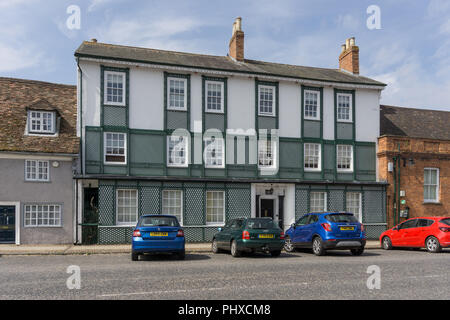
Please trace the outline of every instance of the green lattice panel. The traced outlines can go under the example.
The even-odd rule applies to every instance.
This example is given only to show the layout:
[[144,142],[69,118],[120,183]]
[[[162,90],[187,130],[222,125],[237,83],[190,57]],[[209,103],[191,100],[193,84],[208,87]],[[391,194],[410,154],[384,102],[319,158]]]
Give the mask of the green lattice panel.
[[343,211],[345,210],[344,206],[345,194],[343,190],[329,190],[327,197],[327,207],[328,211]]
[[308,213],[308,200],[309,202],[308,190],[304,189],[296,189],[295,194],[295,214],[296,220],[305,214]]
[[204,200],[204,189],[198,188],[186,188],[185,191],[185,197],[184,202],[185,206],[184,213],[184,217],[183,221],[185,226],[192,225],[204,225],[205,221],[204,208],[205,207]]
[[365,225],[366,237],[370,240],[378,240],[381,234],[385,231],[386,231],[386,225]]
[[132,231],[135,228],[129,227],[99,227],[99,244],[122,244],[131,243],[131,239]]
[[115,190],[114,186],[110,185],[99,185],[99,224],[108,226],[109,225],[114,225],[115,209]]
[[385,208],[383,191],[381,190],[377,191],[373,190],[365,190],[363,194],[363,223],[386,223],[386,217],[384,208]]
[[227,221],[237,218],[246,217],[251,217],[251,189],[244,189],[240,188],[238,189],[228,189],[227,196]]
[[187,112],[173,111],[167,111],[167,129],[181,129],[179,128],[187,129]]
[[104,127],[105,126],[125,127],[127,126],[126,121],[126,108],[124,107],[119,107],[105,106],[103,110]]
[[205,235],[204,240],[205,242],[209,242],[212,241],[213,236],[217,233],[218,233],[218,227],[208,227],[204,228],[204,233]]
[[140,190],[140,214],[160,214],[160,188],[158,187],[141,187]]
[[204,235],[203,229],[205,228],[201,227],[194,227],[188,228],[190,227],[185,227],[184,230],[186,242],[203,242],[204,240],[204,238],[203,233]]

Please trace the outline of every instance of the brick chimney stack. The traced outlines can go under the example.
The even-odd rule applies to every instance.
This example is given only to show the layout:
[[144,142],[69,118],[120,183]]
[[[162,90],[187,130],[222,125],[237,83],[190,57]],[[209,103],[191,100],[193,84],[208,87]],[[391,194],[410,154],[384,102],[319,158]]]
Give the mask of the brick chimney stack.
[[242,31],[241,24],[241,17],[239,17],[234,20],[233,27],[232,36],[229,43],[229,56],[237,61],[244,61],[244,32]]
[[346,40],[346,43],[341,46],[342,51],[339,57],[339,69],[347,71],[354,74],[359,75],[359,47],[355,45],[355,38],[353,37]]

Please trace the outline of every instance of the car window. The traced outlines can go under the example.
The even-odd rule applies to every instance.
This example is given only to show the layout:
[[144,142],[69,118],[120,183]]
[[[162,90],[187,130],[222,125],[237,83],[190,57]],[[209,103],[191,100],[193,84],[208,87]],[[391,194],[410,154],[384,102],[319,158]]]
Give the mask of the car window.
[[439,222],[450,226],[450,218],[445,218],[447,219],[443,219],[439,221]]
[[179,224],[176,218],[172,217],[154,216],[151,217],[142,217],[139,226],[143,227],[162,226],[167,226],[174,227],[179,226]]
[[434,222],[433,220],[427,219],[419,219],[417,225],[417,227],[427,227],[431,226]]
[[416,224],[418,219],[411,219],[413,220],[409,220],[401,224],[399,229],[407,229],[416,227]]
[[318,221],[318,216],[316,215],[310,215],[308,220],[307,223],[308,224],[312,224]]
[[299,219],[295,225],[298,226],[302,226],[307,224],[307,220],[309,219],[309,215],[307,216],[305,216]]
[[242,227],[242,222],[244,221],[237,219],[239,220],[234,220],[234,221],[231,226],[231,228],[236,229],[238,229]]
[[224,228],[230,228],[235,221],[236,220],[232,220],[228,221],[225,225]]
[[268,219],[254,218],[253,219],[249,219],[248,218],[246,227],[250,229],[266,229],[277,228],[276,224],[274,223],[272,219]]
[[347,213],[345,213],[340,214],[330,214],[325,216],[325,219],[331,222],[339,223],[358,222],[357,218],[352,214]]

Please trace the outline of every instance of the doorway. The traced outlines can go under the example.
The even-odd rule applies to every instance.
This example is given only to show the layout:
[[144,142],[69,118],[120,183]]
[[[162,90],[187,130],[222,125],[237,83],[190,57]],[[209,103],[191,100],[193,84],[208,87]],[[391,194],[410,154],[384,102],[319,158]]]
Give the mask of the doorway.
[[15,228],[16,228],[15,224],[16,212],[15,213],[16,207],[14,206],[0,206],[0,243],[15,243],[16,233]]
[[97,244],[98,240],[98,188],[84,188],[84,206],[83,211],[82,232],[82,244]]
[[259,217],[262,217],[274,218],[274,199],[261,199]]

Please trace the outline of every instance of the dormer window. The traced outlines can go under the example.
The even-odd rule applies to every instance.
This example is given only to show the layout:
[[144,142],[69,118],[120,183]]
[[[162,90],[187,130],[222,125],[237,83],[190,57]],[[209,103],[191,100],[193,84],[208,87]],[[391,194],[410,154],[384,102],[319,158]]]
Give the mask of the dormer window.
[[35,134],[55,134],[56,132],[55,127],[56,129],[56,119],[55,112],[47,111],[42,111],[28,110],[28,132]]

